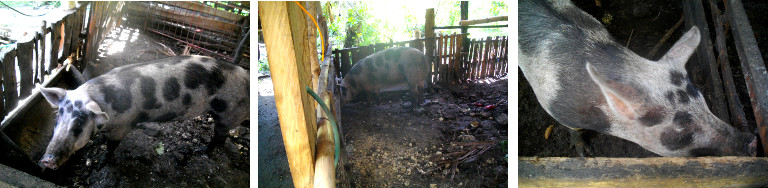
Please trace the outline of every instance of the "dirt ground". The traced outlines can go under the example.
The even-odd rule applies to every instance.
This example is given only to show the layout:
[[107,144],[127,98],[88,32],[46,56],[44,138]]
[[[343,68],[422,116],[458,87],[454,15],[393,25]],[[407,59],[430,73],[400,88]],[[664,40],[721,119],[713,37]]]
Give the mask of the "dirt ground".
[[[213,120],[208,114],[191,120],[160,123],[140,123],[121,141],[111,157],[107,155],[106,139],[101,133],[96,136],[82,149],[77,152],[58,171],[48,170],[43,172],[42,178],[60,185],[71,187],[159,187],[174,186],[187,187],[248,187],[250,182],[250,136],[249,127],[241,126],[231,130],[223,147],[217,147],[210,155],[203,151],[213,136]],[[150,34],[126,24],[116,29],[99,48],[100,57],[95,62],[89,62],[89,68],[83,71],[86,78],[108,71],[117,66],[168,57],[157,50],[165,49],[159,44],[161,43],[178,53],[182,51],[176,43]],[[125,46],[119,50],[112,52],[109,47],[114,45]]]
[[[380,103],[356,102],[343,106],[341,113],[342,132],[348,161],[343,166],[348,183],[338,182],[337,187],[426,187],[430,186],[447,187],[507,187],[508,178],[506,142],[508,133],[507,118],[508,107],[507,100],[508,79],[504,78],[489,84],[481,83],[459,84],[455,89],[436,88],[422,96],[426,101],[414,111],[411,106],[408,92],[384,92]],[[267,187],[292,187],[291,179],[276,113],[270,77],[259,78],[259,185]],[[459,163],[457,158],[469,152],[475,152]],[[495,105],[489,109],[483,108],[489,105]]]
[[[587,0],[573,0],[574,4],[598,19],[609,18],[610,22],[603,24],[619,44],[628,44],[629,49],[642,56],[657,61],[685,31],[683,26],[675,32],[653,57],[646,57],[649,51],[680,18],[683,11],[682,4],[678,1],[646,0],[637,1],[621,0],[617,1],[603,2],[601,7],[595,6],[595,1]],[[518,68],[519,78],[518,94],[519,124],[519,156],[570,157],[579,157],[570,145],[568,129],[559,124],[541,108],[530,86]],[[657,155],[644,149],[637,144],[612,136],[589,130],[585,132],[585,138],[592,147],[594,157],[652,157]],[[744,4],[761,48],[764,58],[767,51],[763,42],[767,37],[766,30],[760,21],[765,19],[766,11],[759,11],[768,6],[768,2],[746,0]],[[741,102],[744,107],[750,127],[754,128],[754,117],[751,113],[751,107],[741,71],[735,49],[730,45],[728,50],[735,82]],[[543,139],[546,128],[551,125],[555,125],[549,139]],[[696,87],[703,88],[708,86],[696,83]],[[705,4],[705,11],[709,12],[708,4]],[[706,14],[708,20],[711,16]],[[715,31],[710,29],[711,34]]]

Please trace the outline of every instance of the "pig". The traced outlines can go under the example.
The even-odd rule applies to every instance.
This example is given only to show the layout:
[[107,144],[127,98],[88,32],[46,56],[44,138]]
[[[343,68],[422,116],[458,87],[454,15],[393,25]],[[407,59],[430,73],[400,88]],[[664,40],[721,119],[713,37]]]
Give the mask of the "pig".
[[249,75],[246,70],[233,64],[218,61],[210,57],[192,55],[190,56],[178,56],[147,62],[118,67],[102,75],[89,80],[72,91],[59,88],[39,88],[42,95],[57,110],[56,123],[52,137],[40,162],[41,167],[56,170],[69,159],[71,155],[84,146],[97,132],[102,131],[108,139],[108,149],[113,150],[118,142],[139,122],[160,122],[190,119],[210,112],[215,123],[213,140],[205,147],[208,152],[225,141],[228,130],[245,121],[249,115]]
[[738,131],[711,113],[701,93],[691,82],[685,69],[685,64],[698,45],[702,37],[697,27],[691,27],[660,60],[654,61],[641,57],[614,41],[602,24],[567,0],[520,0],[519,5],[519,42],[518,47],[519,67],[530,84],[539,102],[545,111],[560,123],[572,129],[586,129],[593,130],[631,141],[654,153],[664,156],[755,156],[757,144],[755,135]]
[[429,64],[426,57],[420,50],[409,47],[394,47],[370,55],[358,61],[348,72],[343,78],[341,82],[342,99],[344,103],[352,102],[359,94],[366,93],[372,93],[378,96],[382,89],[386,89],[401,84],[406,84],[411,94],[413,106],[420,103],[421,99],[421,92],[424,88],[429,74]]

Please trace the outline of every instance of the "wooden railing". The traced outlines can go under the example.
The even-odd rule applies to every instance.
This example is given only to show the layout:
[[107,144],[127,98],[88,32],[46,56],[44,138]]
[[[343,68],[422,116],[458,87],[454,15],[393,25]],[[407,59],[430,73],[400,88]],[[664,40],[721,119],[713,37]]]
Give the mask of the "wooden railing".
[[[507,50],[508,44],[508,37],[504,36],[500,37],[488,37],[484,39],[473,39],[469,41],[469,49],[463,50],[463,34],[452,34],[450,35],[438,35],[434,38],[418,39],[407,41],[387,43],[381,43],[365,46],[333,50],[334,65],[339,68],[336,72],[337,76],[341,77],[353,67],[355,63],[369,55],[396,46],[409,46],[420,50],[430,57],[430,84],[439,83],[443,84],[459,82],[467,82],[475,80],[494,77],[498,78],[507,74],[508,58]],[[425,41],[431,42],[435,44],[433,49],[426,49]]]

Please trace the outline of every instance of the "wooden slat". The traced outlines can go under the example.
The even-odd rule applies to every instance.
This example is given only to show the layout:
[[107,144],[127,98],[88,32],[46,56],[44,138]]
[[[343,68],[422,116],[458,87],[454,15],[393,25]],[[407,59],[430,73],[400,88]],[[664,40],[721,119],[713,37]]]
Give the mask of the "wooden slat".
[[58,57],[61,45],[62,40],[61,31],[62,21],[56,21],[52,26],[51,39],[51,43],[50,60],[51,60],[49,65],[47,69],[49,73],[52,70],[57,67],[59,57]]
[[62,26],[63,28],[61,33],[62,37],[62,45],[61,47],[62,53],[60,58],[65,58],[70,54],[70,50],[72,41],[72,33],[71,33],[73,25],[72,24],[72,19],[74,15],[71,14],[66,16],[66,17],[62,19]]
[[180,1],[164,1],[160,3],[174,6],[207,14],[223,18],[234,24],[241,20],[245,18],[244,16],[234,13],[229,12],[222,10],[216,9],[212,7],[202,4],[198,2]]
[[435,75],[435,82],[437,83],[441,83],[442,77],[443,75],[440,74],[442,70],[440,70],[443,60],[442,56],[443,54],[443,46],[444,38],[442,34],[437,35],[437,51],[435,55],[436,56]]
[[18,103],[19,98],[18,97],[17,88],[16,71],[15,64],[17,51],[14,49],[5,54],[2,60],[3,74],[2,76],[3,80],[3,88],[4,90],[3,94],[5,98],[5,109],[8,111],[12,110]]
[[238,34],[241,30],[239,25],[224,22],[213,19],[200,16],[192,14],[182,14],[173,11],[162,9],[158,7],[151,7],[148,9],[146,4],[140,3],[128,3],[127,8],[134,11],[152,15],[153,18],[166,19],[170,19],[174,21],[182,22],[185,25],[191,25],[196,27],[219,31],[223,32],[234,33]]
[[763,147],[763,151],[768,151],[768,117],[765,116],[768,114],[768,95],[764,92],[768,91],[768,76],[764,61],[760,52],[749,22],[743,7],[741,0],[728,0],[726,7],[726,14],[730,22],[736,48],[739,58],[744,76],[746,79],[747,86],[761,142]]
[[697,26],[702,37],[695,54],[690,58],[699,63],[692,67],[696,67],[693,72],[689,74],[695,83],[702,84],[703,88],[701,88],[709,108],[717,117],[726,122],[730,122],[728,115],[727,106],[725,101],[721,78],[717,68],[716,61],[713,52],[713,46],[710,37],[709,29],[702,3],[700,0],[683,0],[683,7],[686,31],[695,26]]
[[17,43],[17,55],[18,65],[20,76],[19,82],[20,88],[19,87],[20,95],[21,99],[25,98],[30,95],[31,91],[34,87],[33,82],[33,66],[34,44],[33,44],[35,40],[31,40],[23,43]]
[[521,157],[518,161],[518,186],[523,187],[670,187],[760,187],[768,185],[768,159],[761,157],[700,157],[696,158],[684,157],[623,158],[570,158],[550,157],[546,158],[530,157]]
[[36,67],[37,71],[36,75],[37,79],[40,83],[44,82],[46,55],[47,51],[46,50],[46,43],[48,43],[47,36],[46,27],[47,29],[47,22],[44,20],[42,23],[40,34],[40,37],[38,41],[39,47],[40,48],[36,49],[38,56],[38,63]]
[[352,63],[350,58],[350,50],[348,49],[344,49],[340,51],[341,57],[341,66],[340,66],[342,70],[340,72],[344,75],[342,76],[346,76],[346,75],[351,68]]
[[[314,162],[316,130],[306,126],[310,120],[306,119],[305,113],[314,113],[314,109],[309,110],[297,107],[303,107],[305,102],[310,101],[304,101],[306,92],[304,88],[308,81],[301,77],[299,71],[304,70],[298,62],[300,58],[296,56],[294,40],[306,40],[305,37],[294,38],[294,36],[305,36],[307,32],[297,34],[285,35],[294,31],[292,27],[303,24],[289,24],[292,23],[288,7],[294,2],[272,2],[262,1],[258,4],[261,9],[259,14],[262,26],[264,38],[269,59],[270,69],[275,87],[275,98],[281,130],[285,144],[286,152],[293,181],[295,187],[309,187],[313,185]],[[298,42],[299,46],[304,43]],[[310,121],[314,124],[315,120]]]

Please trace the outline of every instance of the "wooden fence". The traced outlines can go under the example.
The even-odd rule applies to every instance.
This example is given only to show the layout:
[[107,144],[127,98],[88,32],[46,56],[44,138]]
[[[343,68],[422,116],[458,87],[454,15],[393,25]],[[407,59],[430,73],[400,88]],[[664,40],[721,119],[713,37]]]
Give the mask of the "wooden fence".
[[[83,5],[78,8],[55,23],[46,23],[43,21],[40,30],[27,39],[23,39],[15,44],[2,49],[0,56],[0,80],[2,87],[0,106],[0,117],[4,117],[18,105],[19,101],[29,96],[34,88],[36,84],[43,83],[48,75],[61,63],[70,58],[76,59],[80,57],[84,38],[80,35],[84,30],[86,23],[85,17],[87,13],[87,6]],[[19,76],[17,81],[17,73]]]
[[[508,63],[507,57],[508,37],[506,36],[482,39],[473,39],[469,41],[469,49],[463,50],[463,34],[454,34],[450,35],[438,35],[438,37],[390,43],[382,43],[366,46],[333,50],[334,64],[339,68],[336,73],[337,77],[341,77],[353,67],[355,63],[369,55],[392,47],[401,46],[409,46],[420,50],[426,54],[430,60],[430,83],[437,83],[444,84],[460,82],[466,82],[493,77],[500,77],[506,75]],[[433,42],[434,49],[426,49],[426,41]]]
[[[241,2],[242,6],[231,4],[224,4],[219,2],[215,2],[217,7],[222,7],[233,10],[232,12],[215,8],[200,2],[167,1],[169,2],[130,2],[126,4],[126,12],[132,18],[127,20],[137,20],[143,29],[180,42],[204,54],[229,61],[235,60],[233,55],[240,45],[239,41],[243,40],[247,33],[249,16],[243,16],[237,12],[249,11],[250,7],[247,1]],[[243,46],[245,54],[249,54],[249,43],[245,42]],[[245,57],[243,60],[248,61]]]

